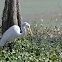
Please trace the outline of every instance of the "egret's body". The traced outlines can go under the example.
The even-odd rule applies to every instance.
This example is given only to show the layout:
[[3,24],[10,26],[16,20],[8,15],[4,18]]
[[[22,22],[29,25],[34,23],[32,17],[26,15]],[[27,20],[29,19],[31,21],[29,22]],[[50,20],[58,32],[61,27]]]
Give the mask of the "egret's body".
[[[30,31],[30,25],[26,22],[25,21],[22,25],[21,29],[22,31],[22,33],[20,33],[20,27],[16,25],[14,25],[7,30],[3,35],[0,41],[0,46],[4,46],[6,43],[10,43],[12,41],[16,38],[19,37],[23,37],[26,33],[26,29],[29,29]],[[32,34],[32,33],[31,32],[31,34]]]

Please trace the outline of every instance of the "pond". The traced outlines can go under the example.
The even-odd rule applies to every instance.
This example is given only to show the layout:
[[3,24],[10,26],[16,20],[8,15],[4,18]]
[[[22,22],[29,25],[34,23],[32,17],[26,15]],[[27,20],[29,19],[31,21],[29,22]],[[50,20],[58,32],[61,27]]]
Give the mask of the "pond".
[[[23,20],[24,21],[26,21],[32,24],[35,20],[36,23],[41,23],[45,25],[46,26],[51,26],[49,25],[55,26],[56,25],[60,27],[62,26],[62,6],[61,8],[62,4],[62,0],[20,0],[20,4],[21,12]],[[0,0],[0,24],[1,26],[1,22],[2,14],[4,6],[4,1],[6,0]]]

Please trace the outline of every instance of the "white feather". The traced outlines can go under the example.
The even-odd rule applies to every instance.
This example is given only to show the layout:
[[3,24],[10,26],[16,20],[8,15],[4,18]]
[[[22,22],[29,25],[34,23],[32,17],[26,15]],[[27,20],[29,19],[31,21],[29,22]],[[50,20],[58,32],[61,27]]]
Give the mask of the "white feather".
[[19,37],[23,37],[26,33],[26,29],[28,29],[27,25],[28,26],[30,27],[30,24],[26,22],[25,21],[22,25],[21,30],[22,28],[22,33],[20,33],[20,27],[16,25],[14,25],[7,30],[3,35],[0,41],[0,46],[4,46],[7,42],[11,42],[12,41],[16,38]]

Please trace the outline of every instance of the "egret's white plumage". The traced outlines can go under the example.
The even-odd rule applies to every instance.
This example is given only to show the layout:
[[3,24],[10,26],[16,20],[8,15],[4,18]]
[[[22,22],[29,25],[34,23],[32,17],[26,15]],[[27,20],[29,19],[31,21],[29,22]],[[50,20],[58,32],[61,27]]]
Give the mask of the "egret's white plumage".
[[0,46],[4,46],[5,44],[10,42],[14,40],[15,38],[19,37],[23,37],[26,33],[26,29],[30,31],[31,35],[32,35],[31,29],[30,28],[30,24],[26,22],[24,22],[21,27],[22,33],[20,33],[20,27],[16,25],[14,25],[7,30],[3,35],[0,41]]

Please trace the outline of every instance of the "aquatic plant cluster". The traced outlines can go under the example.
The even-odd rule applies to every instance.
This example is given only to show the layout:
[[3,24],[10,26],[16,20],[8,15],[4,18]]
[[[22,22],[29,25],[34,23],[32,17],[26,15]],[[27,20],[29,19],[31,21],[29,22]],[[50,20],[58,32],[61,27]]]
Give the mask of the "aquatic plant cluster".
[[40,25],[38,24],[33,24],[32,27],[33,27],[32,30],[34,34],[33,38],[35,38],[36,42],[43,42],[41,41],[52,42],[50,41],[58,42],[58,40],[61,44],[62,42],[62,27],[60,28],[56,26],[52,27],[53,26],[47,27],[46,27],[41,24]]
[[52,28],[53,27],[46,27],[41,24],[37,25],[38,24],[35,24],[31,25],[31,26],[33,34],[33,36],[31,36],[29,32],[27,35],[22,38],[18,38],[15,43],[13,42],[12,41],[11,48],[7,46],[5,47],[3,48],[5,49],[0,49],[0,62],[62,62],[62,29],[56,26]]

